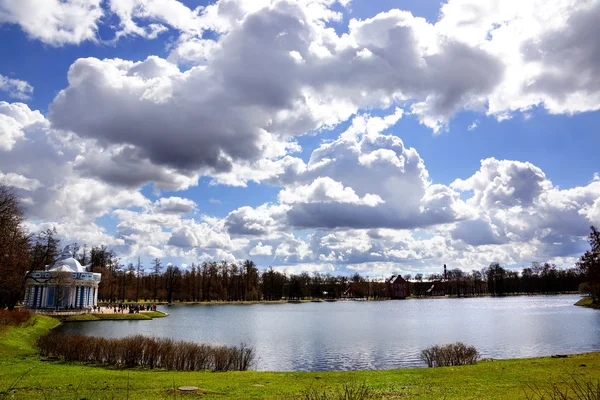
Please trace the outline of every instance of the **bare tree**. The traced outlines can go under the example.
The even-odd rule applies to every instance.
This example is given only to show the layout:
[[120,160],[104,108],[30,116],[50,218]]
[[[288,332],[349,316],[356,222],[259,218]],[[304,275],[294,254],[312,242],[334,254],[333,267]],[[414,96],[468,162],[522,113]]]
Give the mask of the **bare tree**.
[[160,276],[162,269],[163,269],[161,261],[158,257],[153,260],[153,266],[154,286],[153,299],[155,300],[157,299],[158,291],[158,280]]
[[30,270],[40,270],[53,263],[59,252],[60,241],[57,237],[57,232],[55,228],[47,229],[36,234],[33,239],[33,245],[30,254]]
[[139,300],[140,283],[143,276],[143,267],[141,263],[140,257],[138,257],[138,261],[136,267],[136,290],[135,294],[136,298],[136,304]]
[[178,290],[180,285],[182,276],[181,272],[178,267],[169,265],[165,272],[165,285],[167,293],[167,302],[172,304],[173,296],[174,292]]
[[80,258],[77,260],[83,265],[87,265],[88,261],[88,249],[86,244],[84,244]]
[[581,272],[585,276],[586,281],[583,289],[591,295],[594,303],[600,303],[600,232],[594,226],[590,226],[591,231],[589,237],[589,242],[592,250],[586,252],[580,259],[577,264]]
[[24,216],[24,212],[19,201],[19,198],[13,188],[0,182],[0,277],[0,308],[8,307],[9,309],[13,309],[17,302],[22,299],[24,292],[25,278],[25,274],[28,268],[29,262],[28,252],[29,248],[30,238],[26,230],[23,226]]

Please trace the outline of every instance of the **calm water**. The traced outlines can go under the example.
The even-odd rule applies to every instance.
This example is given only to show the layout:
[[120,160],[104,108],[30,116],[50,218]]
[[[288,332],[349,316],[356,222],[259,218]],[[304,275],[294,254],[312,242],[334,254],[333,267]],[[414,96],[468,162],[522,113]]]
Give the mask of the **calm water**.
[[504,358],[541,356],[557,353],[575,353],[600,350],[600,311],[572,306],[580,297],[567,295],[499,298],[413,300],[374,302],[350,302],[256,305],[176,306],[158,308],[169,313],[170,317],[146,321],[106,321],[63,324],[58,330],[65,332],[74,332],[109,337],[120,337],[139,334],[212,344],[237,345],[243,341],[256,349],[258,359],[255,369],[278,371],[309,371],[367,369],[384,369],[423,366],[419,358],[420,351],[431,345],[459,341],[477,346],[483,357]]

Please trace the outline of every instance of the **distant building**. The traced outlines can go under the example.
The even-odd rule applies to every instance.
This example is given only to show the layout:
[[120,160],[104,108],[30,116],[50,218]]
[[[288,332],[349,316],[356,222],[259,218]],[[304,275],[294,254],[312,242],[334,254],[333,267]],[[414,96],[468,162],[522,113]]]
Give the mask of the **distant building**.
[[435,282],[431,282],[425,283],[429,286],[425,291],[425,295],[428,296],[446,296],[447,292],[447,282],[436,281]]
[[443,275],[436,275],[432,274],[430,277],[431,280],[425,281],[415,281],[411,282],[413,292],[418,296],[445,296],[449,294],[447,265],[445,263],[443,266]]
[[98,288],[101,278],[101,274],[88,272],[89,266],[82,266],[74,257],[74,252],[71,246],[67,246],[54,262],[44,270],[27,272],[24,305],[29,308],[38,309],[88,309],[97,305],[98,295]]
[[350,282],[347,288],[343,294],[342,293],[342,298],[361,298],[369,296],[369,286],[368,282]]
[[398,275],[393,275],[388,282],[390,286],[390,297],[393,299],[404,299],[410,295],[409,288],[409,283],[402,276]]
[[341,295],[342,298],[351,299],[362,299],[366,298],[381,299],[389,298],[389,285],[387,281],[379,281],[371,279],[369,280],[358,282],[349,282],[347,288]]

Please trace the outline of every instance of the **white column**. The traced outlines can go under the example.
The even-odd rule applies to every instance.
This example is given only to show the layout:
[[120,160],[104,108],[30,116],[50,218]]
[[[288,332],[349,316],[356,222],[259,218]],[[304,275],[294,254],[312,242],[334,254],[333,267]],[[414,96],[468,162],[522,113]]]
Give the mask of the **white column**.
[[95,287],[94,292],[94,305],[97,306],[98,304],[98,287]]
[[41,287],[41,300],[40,307],[45,309],[47,301],[46,295],[47,297],[47,289],[45,285]]
[[85,295],[84,300],[84,307],[88,307],[89,305],[89,295],[90,289],[89,287],[85,287],[84,291]]
[[37,285],[36,284],[37,290],[37,292],[35,292],[35,299],[36,297],[35,303],[35,307],[38,308],[40,307],[41,295],[41,286]]
[[28,307],[29,306],[29,302],[31,291],[31,287],[29,286],[27,286],[25,293],[24,302],[24,306]]
[[73,307],[75,307],[76,297],[76,290],[77,286],[75,285],[74,284],[71,288],[71,301],[69,305],[69,306],[73,305]]

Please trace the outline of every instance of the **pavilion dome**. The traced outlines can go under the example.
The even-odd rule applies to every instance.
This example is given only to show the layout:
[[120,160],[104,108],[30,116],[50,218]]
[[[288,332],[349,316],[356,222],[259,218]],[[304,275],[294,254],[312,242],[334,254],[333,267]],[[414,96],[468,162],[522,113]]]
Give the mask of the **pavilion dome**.
[[49,269],[50,271],[71,272],[85,272],[85,268],[75,259],[71,257],[56,261],[54,265]]

